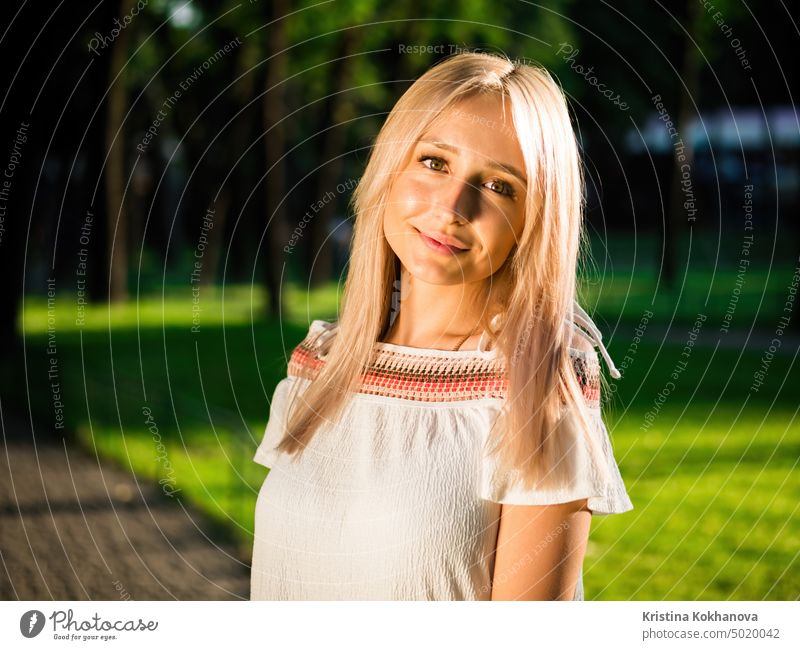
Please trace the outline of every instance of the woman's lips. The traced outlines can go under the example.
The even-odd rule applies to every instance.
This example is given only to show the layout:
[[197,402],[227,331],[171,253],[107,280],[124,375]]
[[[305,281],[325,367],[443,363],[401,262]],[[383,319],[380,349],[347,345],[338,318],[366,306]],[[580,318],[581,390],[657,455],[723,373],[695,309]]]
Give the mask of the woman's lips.
[[449,246],[441,243],[425,235],[421,231],[417,230],[422,240],[431,250],[444,255],[451,255],[468,252],[468,249],[464,249],[453,246]]

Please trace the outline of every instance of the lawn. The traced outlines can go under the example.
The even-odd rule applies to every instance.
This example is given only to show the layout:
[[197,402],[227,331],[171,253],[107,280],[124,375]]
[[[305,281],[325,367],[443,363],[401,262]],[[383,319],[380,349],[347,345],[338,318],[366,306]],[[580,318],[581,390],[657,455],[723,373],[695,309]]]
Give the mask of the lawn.
[[[697,348],[669,396],[648,427],[641,428],[674,367],[681,349],[645,342],[626,371],[605,413],[616,452],[635,510],[621,516],[595,517],[585,568],[586,599],[796,599],[800,593],[797,460],[800,456],[800,423],[797,418],[798,390],[791,354],[774,357],[767,382],[757,394],[748,390],[763,350],[714,350]],[[257,491],[267,471],[251,460],[266,423],[272,390],[285,373],[287,355],[305,333],[310,318],[335,318],[337,297],[335,285],[311,295],[289,286],[286,303],[294,306],[280,323],[255,318],[264,299],[260,290],[237,286],[203,290],[199,332],[193,332],[189,292],[174,290],[116,307],[88,306],[83,327],[75,326],[74,295],[56,297],[54,338],[48,339],[48,309],[42,298],[29,298],[20,325],[25,337],[25,372],[14,379],[21,394],[27,393],[38,427],[53,428],[54,409],[48,372],[55,357],[66,424],[89,449],[124,466],[144,481],[171,480],[177,497],[200,507],[239,544],[246,557],[252,542],[252,517]],[[649,299],[614,283],[598,282],[588,288],[613,315],[623,304],[621,321],[636,323]],[[713,319],[725,312],[727,288],[702,307]],[[689,318],[697,314],[695,300],[679,302],[673,312]],[[688,296],[711,282],[698,275]],[[715,282],[730,284],[734,271],[722,271]],[[157,443],[163,443],[169,463],[157,457]],[[737,316],[758,311],[741,302]],[[615,360],[626,351],[609,349]],[[47,354],[48,342],[55,345],[56,354]]]

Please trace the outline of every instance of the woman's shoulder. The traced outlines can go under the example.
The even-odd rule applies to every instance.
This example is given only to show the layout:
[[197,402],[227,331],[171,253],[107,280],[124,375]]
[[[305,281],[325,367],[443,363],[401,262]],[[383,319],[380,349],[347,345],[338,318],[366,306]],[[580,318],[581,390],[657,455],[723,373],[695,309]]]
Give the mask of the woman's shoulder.
[[291,377],[297,377],[310,378],[314,376],[324,362],[330,340],[335,333],[339,322],[331,322],[315,318],[310,324],[306,334],[297,346],[293,349],[289,359],[287,375]]
[[594,343],[583,331],[576,327],[572,327],[569,335],[568,336],[568,345],[571,351],[576,352],[580,355],[597,357],[597,354]]
[[600,378],[601,368],[598,354],[593,340],[577,327],[572,327],[568,340],[568,347],[574,371],[588,406],[595,408],[600,408]]

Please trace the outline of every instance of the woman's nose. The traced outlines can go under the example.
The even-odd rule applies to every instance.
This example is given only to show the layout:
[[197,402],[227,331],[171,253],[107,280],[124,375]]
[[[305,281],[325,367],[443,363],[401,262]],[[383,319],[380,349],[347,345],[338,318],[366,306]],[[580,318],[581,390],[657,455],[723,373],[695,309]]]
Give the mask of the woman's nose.
[[438,211],[449,217],[458,217],[462,219],[470,219],[474,214],[477,208],[478,190],[467,180],[454,176],[450,176],[442,181],[437,187],[434,202]]

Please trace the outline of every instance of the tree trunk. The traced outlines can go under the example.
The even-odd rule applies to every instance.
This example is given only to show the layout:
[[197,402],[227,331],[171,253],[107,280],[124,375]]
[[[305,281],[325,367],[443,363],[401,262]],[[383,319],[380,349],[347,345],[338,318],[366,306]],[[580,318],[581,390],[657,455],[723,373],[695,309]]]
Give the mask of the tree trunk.
[[[329,238],[330,224],[338,205],[343,204],[342,197],[336,188],[343,164],[342,154],[344,149],[347,127],[343,125],[351,116],[351,103],[345,92],[351,85],[353,62],[352,53],[356,51],[358,44],[358,38],[352,29],[342,34],[339,46],[330,76],[332,82],[329,95],[323,104],[321,112],[322,120],[330,118],[332,123],[328,125],[323,137],[323,145],[319,161],[323,165],[317,175],[316,191],[314,200],[323,202],[322,207],[314,214],[314,218],[310,226],[310,248],[308,252],[310,275],[309,282],[312,287],[318,287],[331,279],[333,263],[332,244]],[[335,196],[332,200],[323,200],[330,192]]]
[[285,114],[285,81],[287,74],[287,58],[285,52],[288,42],[285,17],[292,11],[288,0],[274,0],[270,4],[270,24],[267,30],[267,57],[266,92],[263,99],[263,124],[265,132],[265,154],[267,169],[265,184],[266,193],[265,276],[267,291],[267,318],[277,317],[282,311],[281,277],[283,265],[283,249],[288,238],[288,231],[284,198],[286,189],[285,162],[282,158],[285,152],[285,124],[281,121]]
[[685,196],[681,185],[684,165],[688,165],[690,186],[691,191],[696,195],[692,173],[694,157],[693,144],[690,139],[689,125],[696,112],[694,104],[698,102],[700,67],[700,53],[696,44],[699,30],[698,21],[702,18],[699,13],[697,1],[687,0],[686,22],[687,34],[684,39],[684,57],[681,78],[686,87],[679,90],[679,108],[677,126],[679,137],[683,142],[682,159],[673,145],[673,170],[671,182],[668,211],[665,216],[662,279],[665,288],[673,288],[676,282],[677,243],[685,231],[684,218],[691,219],[690,223],[694,223],[694,216],[689,216],[684,207]]
[[[108,255],[110,280],[109,285],[109,302],[121,302],[127,300],[127,264],[127,215],[124,200],[125,176],[125,143],[123,122],[127,100],[124,74],[117,77],[127,60],[128,47],[130,28],[121,29],[112,47],[109,81],[110,91],[107,109],[107,118],[105,138],[108,157],[105,176],[106,204],[108,216]],[[122,0],[119,4],[119,16],[128,16],[134,4],[134,0]]]
[[230,188],[227,186],[222,188],[214,205],[213,227],[208,234],[208,242],[204,257],[204,266],[200,281],[201,286],[212,286],[216,280],[223,243],[224,232],[231,203],[230,197],[231,193]]

